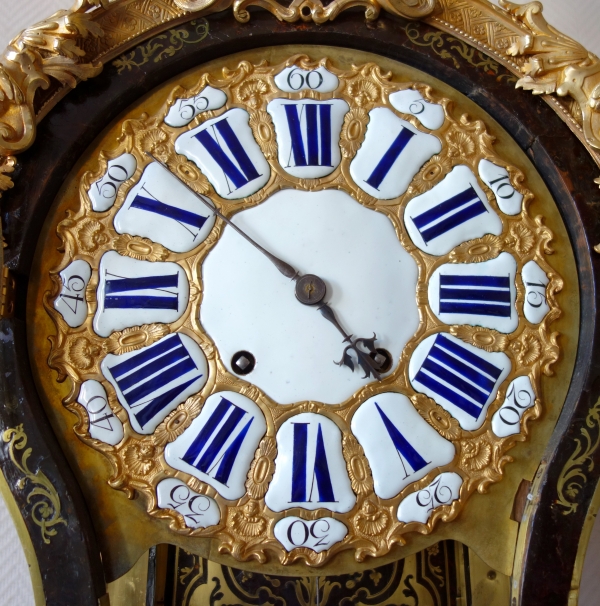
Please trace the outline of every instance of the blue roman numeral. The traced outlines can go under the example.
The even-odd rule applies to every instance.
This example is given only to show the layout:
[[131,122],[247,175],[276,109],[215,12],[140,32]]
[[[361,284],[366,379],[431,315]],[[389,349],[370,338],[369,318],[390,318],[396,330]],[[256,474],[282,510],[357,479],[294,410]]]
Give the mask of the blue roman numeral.
[[[139,191],[143,191],[148,195],[143,195],[137,194],[131,203],[129,208],[135,208],[169,218],[177,222],[183,227],[195,238],[198,232],[209,217],[204,216],[167,204],[158,200],[143,185]],[[187,226],[198,229],[195,233],[191,230]]]
[[309,423],[294,423],[292,471],[292,481],[291,502],[312,502],[313,489],[315,480],[317,484],[318,502],[336,502],[326,455],[321,425],[318,424],[314,467],[310,493],[307,499],[307,467],[308,433]]
[[[178,293],[166,289],[178,287],[179,274],[139,277],[132,278],[117,276],[107,271],[105,276],[115,276],[105,280],[104,297],[104,308],[109,309],[124,308],[135,309],[159,309],[178,310]],[[116,294],[123,292],[154,290],[164,292],[167,296]]]
[[237,429],[247,412],[223,397],[185,453],[182,460],[202,472],[212,477],[217,481],[226,486],[236,459],[253,420],[252,415],[235,438],[223,452],[226,441]]
[[[292,154],[295,166],[332,166],[331,153],[331,104],[285,104],[284,107],[290,133],[292,147],[288,163],[289,167]],[[306,119],[306,144],[302,135],[301,122],[303,111]],[[298,105],[302,107],[298,113]]]
[[[151,346],[124,361],[107,368],[120,389],[125,400],[142,428],[147,424],[195,381],[202,376],[177,333]],[[177,383],[161,395],[152,395],[159,390],[171,383]],[[190,379],[179,381],[183,376],[194,370],[198,371]]]
[[409,142],[415,134],[407,128],[402,127],[401,131],[382,157],[369,177],[365,182],[377,190],[391,169],[394,164]]
[[425,243],[427,243],[477,216],[488,211],[473,187],[469,185],[465,190],[416,217],[410,217],[419,232]]
[[484,359],[449,339],[440,333],[436,338],[430,350],[414,380],[420,383],[464,411],[477,420],[483,407],[494,389],[496,382],[502,373],[502,369],[498,368]]
[[409,474],[406,469],[405,460],[410,466],[415,474],[428,464],[412,445],[408,441],[382,410],[376,402],[375,404],[377,409],[388,433],[395,447],[398,454],[405,473],[405,479]]
[[440,286],[439,290],[440,304],[440,313],[453,313],[502,317],[511,317],[511,306],[510,277],[493,276],[440,275]]
[[[212,128],[215,138],[206,129],[197,133],[195,137],[202,145],[223,171],[228,181],[232,181],[236,190],[261,176],[256,169],[234,131],[226,118],[212,124]],[[223,149],[218,138],[220,134],[227,148],[236,162],[237,166]]]

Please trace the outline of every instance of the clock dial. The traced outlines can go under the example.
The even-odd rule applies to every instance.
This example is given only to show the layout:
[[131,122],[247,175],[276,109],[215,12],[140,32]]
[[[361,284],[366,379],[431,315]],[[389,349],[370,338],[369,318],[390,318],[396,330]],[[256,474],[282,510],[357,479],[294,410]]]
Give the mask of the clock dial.
[[[368,337],[378,335],[377,344],[391,353],[395,362],[400,359],[401,351],[420,325],[416,299],[404,297],[405,289],[416,290],[418,265],[400,244],[392,222],[384,215],[362,206],[343,191],[329,190],[314,192],[282,190],[259,205],[236,214],[233,221],[280,258],[288,260],[303,274],[316,274],[324,280],[327,288],[326,299],[349,332]],[[342,403],[365,384],[363,373],[351,372],[331,362],[341,359],[344,347],[339,333],[314,307],[300,304],[294,295],[294,284],[275,270],[265,256],[253,249],[236,233],[226,226],[220,239],[201,266],[204,294],[200,310],[200,322],[213,339],[226,367],[232,372],[231,359],[237,351],[247,350],[256,357],[256,367],[246,378],[281,405],[310,399],[332,405]]]
[[276,557],[281,563],[323,564],[341,551],[352,550],[357,558],[385,555],[412,532],[432,533],[438,520],[455,519],[473,492],[501,479],[508,449],[527,437],[528,427],[544,410],[541,375],[549,374],[560,353],[552,325],[561,312],[554,297],[564,282],[549,260],[552,232],[527,210],[534,197],[521,170],[496,151],[487,125],[470,117],[429,86],[415,81],[396,81],[373,63],[342,70],[329,61],[296,56],[276,65],[243,63],[219,77],[204,72],[192,87],[171,89],[159,110],[122,122],[120,136],[87,161],[68,219],[56,221],[63,258],[48,275],[45,303],[55,326],[49,365],[73,383],[65,403],[79,418],[76,432],[86,444],[104,453],[117,471],[110,485],[144,495],[148,515],[166,520],[173,532],[216,539],[220,550],[241,559]]

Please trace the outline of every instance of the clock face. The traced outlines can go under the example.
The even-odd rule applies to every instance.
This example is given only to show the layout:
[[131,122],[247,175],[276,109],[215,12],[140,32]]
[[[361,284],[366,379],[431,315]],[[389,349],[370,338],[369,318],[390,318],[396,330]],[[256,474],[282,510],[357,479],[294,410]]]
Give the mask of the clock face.
[[485,122],[471,118],[428,84],[393,78],[372,62],[345,70],[328,60],[297,55],[275,65],[244,63],[220,75],[198,72],[192,87],[171,86],[155,111],[122,121],[119,134],[87,160],[67,214],[52,224],[62,244],[48,240],[44,247],[57,262],[46,275],[45,309],[54,322],[48,363],[72,388],[63,403],[76,415],[75,434],[113,463],[112,487],[143,495],[148,515],[163,519],[175,533],[217,539],[220,551],[244,561],[253,558],[321,565],[341,551],[352,550],[356,558],[385,555],[410,532],[431,533],[439,519],[450,521],[460,513],[470,495],[501,479],[509,448],[528,436],[529,427],[544,411],[542,380],[561,355],[552,325],[561,314],[555,295],[564,283],[549,257],[553,235],[542,216],[528,212],[534,196],[521,169],[494,148],[494,137]]

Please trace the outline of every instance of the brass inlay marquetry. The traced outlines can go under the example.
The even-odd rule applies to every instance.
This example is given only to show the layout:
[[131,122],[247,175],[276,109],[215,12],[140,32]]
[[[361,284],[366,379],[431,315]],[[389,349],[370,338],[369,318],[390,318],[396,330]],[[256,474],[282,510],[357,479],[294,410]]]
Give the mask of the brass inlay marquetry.
[[195,36],[190,38],[185,29],[181,28],[175,28],[151,38],[149,41],[138,46],[133,50],[122,55],[112,62],[117,69],[118,74],[125,74],[144,65],[149,62],[159,62],[165,57],[174,55],[186,45],[193,45],[198,44],[205,40],[209,32],[209,22],[204,18],[190,23],[194,28]]
[[583,425],[579,428],[579,433],[574,439],[575,449],[562,469],[557,484],[558,498],[557,505],[561,507],[563,515],[569,515],[575,512],[579,506],[578,499],[581,492],[588,479],[587,474],[591,472],[594,466],[593,457],[600,444],[600,398],[589,410]]
[[[27,495],[27,502],[32,504],[31,513],[32,520],[40,529],[44,543],[49,544],[52,536],[56,536],[58,529],[54,527],[60,524],[67,525],[66,521],[61,515],[61,507],[60,498],[54,486],[45,474],[39,469],[34,472],[29,469],[28,462],[33,448],[25,448],[27,443],[27,436],[21,424],[15,428],[10,428],[4,431],[2,435],[3,440],[8,446],[10,459],[14,465],[24,476],[17,482],[17,488],[25,491],[28,481],[32,486]],[[18,451],[22,451],[20,456]]]
[[173,590],[163,594],[158,592],[155,597],[171,606],[203,606],[209,603],[214,606],[238,605],[247,606],[269,602],[282,606],[335,606],[354,603],[381,606],[392,604],[407,606],[450,606],[461,599],[468,603],[496,606],[507,604],[510,599],[510,578],[491,569],[470,550],[455,541],[441,541],[400,561],[354,573],[312,577],[299,576],[289,577],[248,572],[212,562],[180,548],[169,546],[166,558],[167,586]]

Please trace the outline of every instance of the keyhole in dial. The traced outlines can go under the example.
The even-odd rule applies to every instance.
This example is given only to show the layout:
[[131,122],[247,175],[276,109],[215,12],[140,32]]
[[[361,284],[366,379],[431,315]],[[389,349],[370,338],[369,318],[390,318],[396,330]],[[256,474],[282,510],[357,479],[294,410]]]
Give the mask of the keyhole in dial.
[[254,356],[249,352],[241,350],[234,354],[231,360],[231,366],[233,371],[237,374],[243,376],[251,373],[255,366],[256,360]]
[[391,368],[393,360],[392,356],[388,350],[381,348],[377,348],[369,354],[376,364],[378,372],[383,373],[388,372]]

